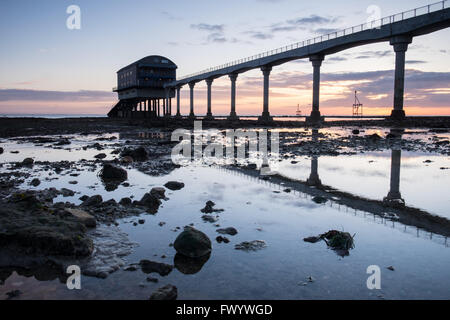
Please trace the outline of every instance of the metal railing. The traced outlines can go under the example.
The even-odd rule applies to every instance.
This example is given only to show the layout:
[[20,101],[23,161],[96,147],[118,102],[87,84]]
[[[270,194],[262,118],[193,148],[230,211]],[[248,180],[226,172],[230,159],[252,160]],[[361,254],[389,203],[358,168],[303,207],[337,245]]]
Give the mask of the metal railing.
[[281,53],[300,48],[345,36],[359,32],[368,30],[392,23],[401,21],[445,9],[450,7],[449,4],[449,0],[444,0],[439,2],[434,3],[396,14],[376,20],[347,28],[334,32],[319,36],[303,41],[268,51],[248,57],[210,68],[191,74],[179,78],[178,81],[197,76],[203,74],[223,69],[240,64]]

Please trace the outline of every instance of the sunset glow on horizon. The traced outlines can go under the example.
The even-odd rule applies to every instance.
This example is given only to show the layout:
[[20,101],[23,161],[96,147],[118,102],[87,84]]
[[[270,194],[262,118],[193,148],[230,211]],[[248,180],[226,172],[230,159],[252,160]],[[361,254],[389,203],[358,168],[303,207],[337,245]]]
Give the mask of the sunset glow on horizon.
[[[73,3],[66,1],[6,1],[0,4],[3,49],[0,53],[0,114],[106,114],[118,99],[111,89],[116,85],[116,73],[120,68],[148,55],[159,54],[168,57],[178,65],[177,77],[270,49],[357,24],[366,20],[369,2],[348,1],[345,7],[332,1],[311,5],[292,0],[274,0],[230,1],[226,4],[203,0],[187,3],[175,0],[164,3],[139,1],[113,2],[103,5],[83,0],[77,1],[82,13],[81,30],[68,30],[65,26],[66,8]],[[395,54],[388,42],[357,47],[326,56],[321,68],[320,110],[323,115],[351,115],[355,90],[364,108],[364,115],[389,115],[393,104]],[[450,115],[450,45],[449,41],[450,30],[446,29],[423,36],[415,37],[406,54],[405,109],[407,115]],[[270,114],[275,115],[295,115],[298,106],[304,116],[310,114],[312,99],[312,64],[305,59],[274,66],[270,76]],[[236,111],[238,115],[260,115],[263,103],[263,75],[258,69],[239,74],[237,81]],[[214,80],[212,87],[212,109],[214,114],[227,115],[230,111],[230,81],[227,76]],[[429,4],[425,1],[404,1],[393,2],[384,0],[378,2],[384,16]],[[202,115],[206,114],[206,84],[201,82],[195,85],[195,114]],[[189,87],[183,86],[181,93],[181,114],[189,114]],[[172,99],[172,111],[176,102]]]

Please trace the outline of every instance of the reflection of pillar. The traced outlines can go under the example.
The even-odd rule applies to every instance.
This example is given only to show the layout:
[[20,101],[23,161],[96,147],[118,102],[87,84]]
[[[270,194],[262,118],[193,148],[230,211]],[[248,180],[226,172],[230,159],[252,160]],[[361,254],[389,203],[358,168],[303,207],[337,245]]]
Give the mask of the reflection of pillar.
[[321,115],[319,110],[320,86],[320,69],[323,59],[324,61],[324,56],[322,55],[314,55],[310,57],[310,61],[312,62],[313,68],[313,91],[312,110],[310,115],[309,120],[315,122],[320,121],[320,117]]
[[405,53],[407,50],[408,46],[412,41],[412,37],[408,36],[398,36],[390,39],[390,44],[393,45],[396,57],[395,60],[395,71],[394,94],[394,108],[391,114],[391,118],[398,120],[405,118],[405,113],[403,109],[404,95],[404,85],[405,63]]
[[[309,178],[307,180],[307,184],[313,186],[319,186],[322,184],[318,174],[318,157],[314,155],[311,159],[311,170]],[[316,143],[318,142],[318,136],[319,132],[318,129],[312,129],[312,141]]]
[[[393,204],[399,206],[403,206],[405,203],[401,196],[400,189],[400,178],[401,156],[401,150],[397,148],[391,150],[391,161],[390,184],[390,189],[387,196],[382,200],[389,205]],[[401,129],[391,129],[391,133],[394,139],[401,139],[401,134],[402,136],[403,130]]]
[[392,150],[391,159],[391,166],[390,185],[390,189],[387,196],[383,200],[388,203],[393,202],[400,204],[404,204],[404,200],[401,198],[401,194],[399,189],[400,181],[400,177],[401,155],[401,150]]
[[238,74],[230,74],[229,77],[231,81],[231,107],[230,114],[228,118],[228,120],[238,120],[235,109],[236,105],[236,81]]
[[214,79],[206,79],[207,89],[207,113],[205,119],[208,120],[213,120],[212,112],[211,107],[211,88],[213,80]]
[[194,88],[195,84],[194,82],[190,82],[189,84],[190,92],[190,108],[189,119],[195,119],[194,110]]
[[264,78],[263,87],[263,111],[261,117],[259,117],[259,120],[263,122],[272,120],[272,117],[270,116],[269,107],[269,79],[270,73],[272,69],[272,66],[263,66],[261,69],[263,73]]
[[307,184],[313,186],[319,186],[322,184],[318,174],[318,158],[317,156],[313,156],[311,159],[311,170],[309,178],[307,180]]

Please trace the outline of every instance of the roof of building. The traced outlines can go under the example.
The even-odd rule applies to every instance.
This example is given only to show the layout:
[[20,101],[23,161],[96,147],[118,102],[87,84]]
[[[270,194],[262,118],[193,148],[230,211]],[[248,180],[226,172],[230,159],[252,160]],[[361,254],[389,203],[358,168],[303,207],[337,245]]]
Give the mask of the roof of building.
[[165,57],[157,55],[151,55],[146,57],[145,57],[120,69],[117,73],[129,68],[130,67],[136,64],[138,64],[138,66],[159,67],[176,69],[177,67],[178,66],[169,59]]

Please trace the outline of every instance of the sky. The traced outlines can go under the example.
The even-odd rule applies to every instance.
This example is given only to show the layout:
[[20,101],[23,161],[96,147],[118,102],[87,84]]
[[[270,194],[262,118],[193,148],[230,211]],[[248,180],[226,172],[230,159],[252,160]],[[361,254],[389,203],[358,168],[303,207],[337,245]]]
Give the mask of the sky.
[[[325,0],[319,1],[282,0],[167,0],[163,1],[143,0],[114,0],[104,1],[70,0],[1,0],[0,5],[0,114],[106,114],[117,100],[117,95],[111,91],[116,84],[116,70],[148,55],[164,55],[177,64],[177,77],[307,39],[312,37],[366,22],[372,14],[367,12],[370,5],[379,8],[382,17],[422,6],[434,2],[416,0],[346,1]],[[326,57],[321,68],[320,109],[323,115],[350,115],[355,89],[364,107],[364,115],[387,115],[392,108],[395,54],[388,42],[352,48]],[[450,115],[450,28],[414,38],[406,54],[405,110],[408,115]],[[303,114],[309,114],[312,100],[312,64],[306,60],[296,60],[273,68],[270,78],[270,110],[272,114],[295,114],[298,105]],[[262,111],[263,95],[263,79],[261,70],[253,70],[238,75],[236,109],[238,114],[258,114]],[[230,109],[230,79],[223,77],[213,81],[212,106],[214,114],[228,114]],[[206,114],[206,84],[202,82],[195,86],[195,114]],[[66,11],[70,5],[78,5],[81,11],[81,28],[76,30],[67,29],[66,21],[70,15]],[[181,91],[181,112],[187,114],[189,107],[189,90],[186,85]]]

